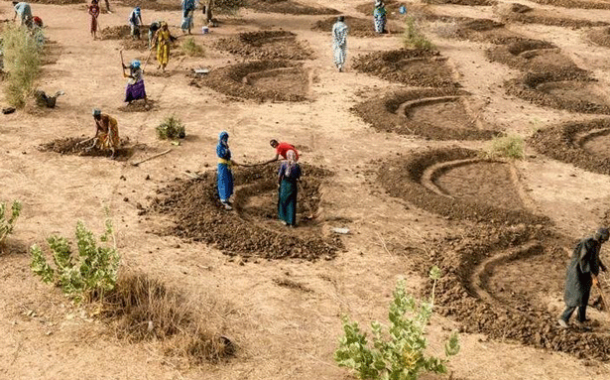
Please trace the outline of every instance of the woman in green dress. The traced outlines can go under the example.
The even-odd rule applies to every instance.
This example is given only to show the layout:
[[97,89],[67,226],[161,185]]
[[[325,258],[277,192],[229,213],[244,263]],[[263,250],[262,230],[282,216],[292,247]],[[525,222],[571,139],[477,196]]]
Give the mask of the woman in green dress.
[[296,161],[296,154],[292,149],[286,153],[287,160],[281,164],[278,174],[279,191],[278,210],[279,218],[286,226],[296,227],[297,196],[297,185],[301,175],[301,170],[299,165]]

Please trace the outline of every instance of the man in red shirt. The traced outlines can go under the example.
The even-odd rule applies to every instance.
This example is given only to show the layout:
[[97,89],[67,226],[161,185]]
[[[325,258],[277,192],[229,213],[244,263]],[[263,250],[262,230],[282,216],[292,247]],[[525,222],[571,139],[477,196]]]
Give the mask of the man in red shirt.
[[276,154],[275,158],[263,164],[267,164],[278,161],[281,155],[282,159],[286,159],[287,152],[291,150],[295,152],[297,162],[299,158],[298,152],[294,146],[288,143],[284,142],[279,142],[274,139],[270,141],[270,146],[276,150]]

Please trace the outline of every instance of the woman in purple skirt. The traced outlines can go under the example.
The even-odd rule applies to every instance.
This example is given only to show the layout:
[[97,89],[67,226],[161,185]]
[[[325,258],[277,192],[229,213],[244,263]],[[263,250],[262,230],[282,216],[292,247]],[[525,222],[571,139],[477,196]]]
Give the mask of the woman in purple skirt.
[[[143,99],[146,105],[147,99],[143,77],[143,72],[141,68],[141,64],[139,60],[133,60],[129,67],[130,71],[129,75],[125,74],[124,73],[125,77],[129,79],[126,89],[126,95],[125,100],[129,105],[133,101]],[[128,69],[125,66],[124,69]]]

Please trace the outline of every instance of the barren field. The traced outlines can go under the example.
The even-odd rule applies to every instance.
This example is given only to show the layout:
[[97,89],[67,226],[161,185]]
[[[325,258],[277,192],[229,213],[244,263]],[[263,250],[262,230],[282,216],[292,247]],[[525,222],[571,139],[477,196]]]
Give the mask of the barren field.
[[[206,53],[194,58],[181,50],[182,37],[175,43],[166,73],[157,72],[155,57],[146,51],[147,41],[131,41],[126,21],[133,6],[140,5],[144,24],[166,19],[174,36],[182,36],[179,1],[112,1],[113,13],[100,15],[100,40],[91,39],[85,4],[77,0],[42,0],[31,3],[34,15],[42,17],[48,42],[37,87],[48,93],[64,90],[54,109],[41,109],[32,104],[0,117],[0,201],[21,200],[24,210],[6,245],[0,249],[0,379],[159,379],[344,380],[356,378],[333,361],[344,313],[368,330],[372,319],[385,323],[396,280],[404,278],[411,293],[424,298],[432,288],[426,274],[434,264],[444,273],[436,289],[436,312],[428,331],[430,354],[443,356],[443,341],[455,330],[460,332],[461,352],[448,363],[450,374],[422,378],[476,380],[610,378],[610,314],[593,305],[599,294],[593,289],[588,315],[593,331],[559,329],[556,320],[562,310],[565,271],[573,245],[610,219],[610,97],[609,37],[610,1],[561,0],[557,1],[429,0],[405,2],[421,31],[435,46],[428,51],[402,45],[405,16],[398,13],[399,1],[388,1],[389,34],[374,34],[371,0],[250,0],[238,14],[216,14],[220,25],[204,35],[202,10],[195,12],[194,40]],[[170,302],[170,318],[185,329],[171,329],[135,306],[131,314],[115,315],[108,309],[73,305],[58,287],[41,283],[30,271],[29,247],[55,234],[72,238],[78,219],[99,235],[108,214],[115,226],[122,275],[135,273],[151,302]],[[226,129],[234,159],[240,164],[258,164],[275,156],[268,140],[288,141],[298,148],[304,176],[299,188],[296,229],[286,227],[277,220],[277,164],[234,168],[235,188],[234,211],[223,210],[216,192],[216,138]],[[116,161],[82,143],[94,135],[93,107],[118,119],[121,142]],[[149,103],[125,105],[120,49],[127,61],[142,60]],[[340,13],[351,27],[345,73],[334,68],[329,29]],[[501,134],[517,135],[525,140],[525,155],[521,161],[487,154],[491,143]],[[172,114],[186,126],[186,137],[175,142],[158,139],[154,128]],[[12,18],[11,2],[1,2],[0,19]],[[129,295],[107,301],[128,304]],[[3,81],[0,109],[7,107]],[[606,245],[601,258],[610,264]]]

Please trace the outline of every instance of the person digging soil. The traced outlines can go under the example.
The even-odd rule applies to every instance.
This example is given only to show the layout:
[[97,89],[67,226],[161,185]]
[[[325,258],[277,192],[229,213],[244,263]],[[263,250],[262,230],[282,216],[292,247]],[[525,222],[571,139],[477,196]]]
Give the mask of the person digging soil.
[[561,315],[558,321],[560,327],[566,329],[569,327],[568,323],[570,318],[574,311],[578,308],[578,315],[577,326],[586,330],[591,328],[583,326],[586,320],[586,310],[592,285],[597,285],[597,279],[600,269],[605,272],[606,268],[601,261],[599,255],[602,244],[608,241],[610,234],[609,230],[605,228],[600,228],[593,237],[590,237],[579,242],[575,248],[572,255],[572,259],[568,267],[565,286],[565,297],[566,309]]
[[231,152],[228,145],[228,140],[229,136],[228,132],[224,131],[219,134],[219,140],[216,151],[218,157],[217,174],[217,185],[219,198],[226,210],[233,210],[230,200],[230,198],[233,194],[234,187],[233,176],[231,169],[232,165],[238,166],[240,165],[231,159]]
[[120,141],[117,120],[106,114],[102,114],[100,109],[93,109],[93,116],[96,126],[96,133],[94,137],[90,139],[81,142],[79,145],[93,140],[93,145],[86,149],[89,151],[96,147],[101,150],[112,150],[111,160],[115,158],[115,154],[120,145]]
[[273,138],[270,142],[271,147],[276,150],[276,154],[274,158],[261,164],[261,165],[265,165],[278,161],[282,157],[285,161],[287,158],[287,153],[291,151],[295,153],[295,161],[298,161],[299,157],[298,152],[294,146],[286,142],[279,142]]

